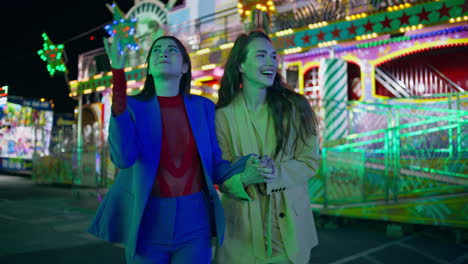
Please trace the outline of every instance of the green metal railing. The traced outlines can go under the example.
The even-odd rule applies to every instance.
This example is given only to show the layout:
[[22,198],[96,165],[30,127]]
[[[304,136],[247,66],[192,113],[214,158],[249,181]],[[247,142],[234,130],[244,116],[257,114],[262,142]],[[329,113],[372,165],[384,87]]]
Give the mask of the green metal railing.
[[400,198],[429,197],[460,192],[468,191],[468,111],[460,109],[468,103],[467,97],[457,96],[456,109],[446,106],[455,102],[443,99],[438,104],[445,104],[445,108],[427,107],[422,103],[418,106],[391,101],[372,103],[348,103],[349,111],[354,116],[353,120],[362,120],[350,124],[350,131],[355,132],[335,142],[324,142],[322,150],[322,165],[319,175],[310,182],[312,203],[321,203],[325,206],[350,204],[368,202],[397,202]]

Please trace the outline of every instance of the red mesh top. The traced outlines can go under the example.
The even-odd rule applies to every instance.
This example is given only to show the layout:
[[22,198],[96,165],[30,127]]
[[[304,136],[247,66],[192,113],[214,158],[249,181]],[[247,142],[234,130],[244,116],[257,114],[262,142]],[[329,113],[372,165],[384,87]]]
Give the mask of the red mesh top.
[[203,182],[201,165],[197,149],[183,101],[183,97],[180,94],[174,97],[158,97],[161,111],[162,127],[162,143],[161,156],[155,182],[154,182],[151,195],[161,197],[175,197],[189,195],[201,191]]

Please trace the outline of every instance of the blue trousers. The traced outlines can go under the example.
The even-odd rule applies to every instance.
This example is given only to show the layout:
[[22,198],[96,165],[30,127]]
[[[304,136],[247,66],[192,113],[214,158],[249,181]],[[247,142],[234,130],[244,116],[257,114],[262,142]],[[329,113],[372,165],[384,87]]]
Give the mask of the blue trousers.
[[180,197],[167,198],[161,197],[150,197],[147,204],[140,226],[137,244],[136,256],[133,260],[128,252],[126,252],[127,263],[138,264],[209,264],[211,260],[211,219],[207,201],[203,192]]

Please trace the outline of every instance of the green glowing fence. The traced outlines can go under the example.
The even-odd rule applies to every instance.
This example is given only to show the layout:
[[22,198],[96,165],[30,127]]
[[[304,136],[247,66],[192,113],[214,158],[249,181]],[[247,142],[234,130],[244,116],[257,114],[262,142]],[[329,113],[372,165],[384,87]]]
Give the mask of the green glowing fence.
[[406,101],[388,100],[384,102],[368,103],[349,103],[350,123],[349,131],[353,134],[332,142],[323,142],[322,153],[322,165],[319,173],[310,183],[312,203],[322,203],[326,206],[371,202],[386,202],[415,197],[430,197],[453,193],[461,193],[468,190],[468,124],[467,97],[462,94],[454,100],[444,100],[439,97],[427,102]]

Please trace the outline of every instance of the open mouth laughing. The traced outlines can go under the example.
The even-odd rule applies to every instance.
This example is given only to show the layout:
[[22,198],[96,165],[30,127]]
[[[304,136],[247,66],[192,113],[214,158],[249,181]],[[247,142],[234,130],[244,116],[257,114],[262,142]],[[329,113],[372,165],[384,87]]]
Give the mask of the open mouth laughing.
[[276,73],[277,72],[273,69],[266,69],[259,72],[264,76],[269,78],[273,78]]

